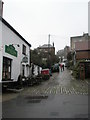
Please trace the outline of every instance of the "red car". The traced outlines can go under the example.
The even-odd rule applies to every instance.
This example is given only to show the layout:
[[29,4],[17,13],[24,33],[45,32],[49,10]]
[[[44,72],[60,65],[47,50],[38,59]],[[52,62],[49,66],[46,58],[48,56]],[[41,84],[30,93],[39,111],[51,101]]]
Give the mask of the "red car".
[[50,77],[50,72],[48,68],[46,69],[42,69],[41,72],[42,77],[44,80],[48,80]]

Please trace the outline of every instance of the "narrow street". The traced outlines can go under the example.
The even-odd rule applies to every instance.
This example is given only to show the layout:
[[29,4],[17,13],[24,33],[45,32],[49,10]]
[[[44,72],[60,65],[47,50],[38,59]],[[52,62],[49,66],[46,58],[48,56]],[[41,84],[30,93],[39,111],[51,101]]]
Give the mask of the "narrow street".
[[0,96],[1,112],[0,117],[3,119],[12,118],[10,119],[19,118],[72,118],[78,118],[78,120],[81,118],[89,119],[90,114],[89,111],[89,98],[90,86],[89,88],[90,82],[90,31],[86,21],[90,21],[89,13],[90,9],[90,3],[88,0],[70,1],[63,2],[60,0],[29,0],[25,1],[25,0],[20,1],[12,0],[14,1],[8,0],[0,0],[0,34],[1,32],[0,39],[0,84],[1,88],[0,92]]
[[88,118],[88,81],[86,80],[77,80],[72,77],[70,71],[66,69],[62,72],[57,73],[53,73],[53,76],[48,80],[43,82],[39,85],[37,85],[29,87],[24,88],[24,90],[19,93],[4,93],[2,97],[3,101],[2,106],[2,112],[3,118]]

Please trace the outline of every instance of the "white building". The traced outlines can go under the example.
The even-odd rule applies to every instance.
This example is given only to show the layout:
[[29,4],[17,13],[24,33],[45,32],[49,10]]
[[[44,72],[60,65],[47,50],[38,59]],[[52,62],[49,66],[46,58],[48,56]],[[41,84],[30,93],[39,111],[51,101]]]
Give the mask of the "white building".
[[4,2],[1,0],[0,1],[0,16],[3,17],[3,6]]
[[7,22],[1,17],[0,18],[0,34],[1,32],[0,37],[0,82],[5,81],[11,81],[9,80],[17,81],[19,75],[22,75],[26,77],[29,76],[30,72],[30,50],[31,44],[28,43],[14,28]]

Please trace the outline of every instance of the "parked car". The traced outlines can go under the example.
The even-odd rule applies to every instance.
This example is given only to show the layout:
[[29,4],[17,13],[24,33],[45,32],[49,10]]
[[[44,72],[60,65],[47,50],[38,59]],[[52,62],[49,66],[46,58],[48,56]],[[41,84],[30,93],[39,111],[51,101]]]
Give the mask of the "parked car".
[[65,67],[69,68],[68,67],[70,66],[69,63],[70,62],[65,62]]
[[44,80],[48,80],[50,77],[50,71],[47,67],[47,69],[42,69],[41,71],[42,79]]
[[59,64],[57,63],[55,64],[51,67],[52,72],[59,72]]

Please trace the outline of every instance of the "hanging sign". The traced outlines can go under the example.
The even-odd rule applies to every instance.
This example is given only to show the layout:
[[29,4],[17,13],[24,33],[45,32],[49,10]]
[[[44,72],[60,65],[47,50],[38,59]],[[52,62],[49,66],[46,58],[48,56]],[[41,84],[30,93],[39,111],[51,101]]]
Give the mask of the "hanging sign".
[[22,61],[23,63],[27,63],[28,61],[28,57],[26,56],[24,57],[23,57]]

